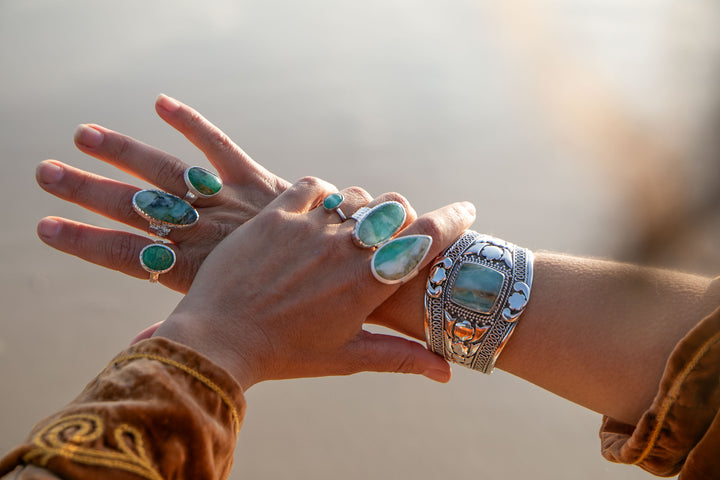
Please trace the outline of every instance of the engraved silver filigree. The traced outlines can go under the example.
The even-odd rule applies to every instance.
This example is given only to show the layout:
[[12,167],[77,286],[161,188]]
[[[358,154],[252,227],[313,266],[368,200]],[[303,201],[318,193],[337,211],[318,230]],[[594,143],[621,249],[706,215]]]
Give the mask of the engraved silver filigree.
[[[428,349],[454,362],[485,373],[491,373],[497,359],[512,333],[517,321],[529,301],[533,275],[533,252],[500,239],[468,230],[438,257],[431,268],[426,285],[425,300],[425,326]],[[489,310],[484,312],[469,308],[456,298],[456,303],[452,299],[453,287],[461,268],[466,262],[494,270],[503,276],[494,274],[502,284],[497,292],[497,297]]]

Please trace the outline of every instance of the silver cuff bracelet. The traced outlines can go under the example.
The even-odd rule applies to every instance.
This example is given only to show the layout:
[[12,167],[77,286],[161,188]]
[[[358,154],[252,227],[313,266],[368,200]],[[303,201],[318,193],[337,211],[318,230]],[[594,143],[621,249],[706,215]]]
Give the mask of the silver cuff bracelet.
[[512,333],[517,322],[529,299],[533,276],[533,255],[531,251],[490,236],[471,231],[467,231],[436,259],[427,281],[425,297],[425,328],[428,349],[442,356],[448,360],[487,374],[491,373],[497,359]]

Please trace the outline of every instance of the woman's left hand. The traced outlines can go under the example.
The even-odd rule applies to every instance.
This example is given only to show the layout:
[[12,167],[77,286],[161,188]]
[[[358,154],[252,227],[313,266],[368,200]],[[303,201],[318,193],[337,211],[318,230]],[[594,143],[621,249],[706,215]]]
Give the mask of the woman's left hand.
[[[421,374],[438,381],[449,381],[450,369],[446,362],[417,343],[402,338],[363,331],[362,326],[369,314],[396,291],[399,286],[381,283],[372,276],[370,265],[373,250],[356,247],[350,237],[355,221],[341,222],[337,214],[316,206],[329,194],[336,191],[333,186],[314,178],[306,178],[293,185],[253,219],[238,228],[214,249],[201,266],[191,288],[172,314],[153,334],[181,342],[204,354],[233,374],[245,389],[262,380],[351,374],[362,371],[387,371]],[[422,216],[408,225],[399,235],[418,234],[431,235],[433,242],[423,266],[471,224],[474,218],[474,207],[467,203],[456,203]],[[371,206],[398,195],[386,194],[370,202]]]

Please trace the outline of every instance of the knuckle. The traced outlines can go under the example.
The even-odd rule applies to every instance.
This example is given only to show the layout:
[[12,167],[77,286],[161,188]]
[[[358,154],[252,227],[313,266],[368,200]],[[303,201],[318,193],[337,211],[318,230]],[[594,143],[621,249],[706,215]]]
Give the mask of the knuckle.
[[306,176],[297,181],[297,185],[298,184],[312,188],[315,188],[326,183],[319,178],[314,176]]
[[128,137],[120,135],[122,136],[118,136],[116,145],[113,152],[114,156],[117,160],[122,160],[126,159],[131,155],[132,147],[131,141]]
[[372,201],[372,196],[364,188],[357,186],[352,186],[344,189],[344,194],[346,197],[350,197],[366,202]]
[[109,267],[115,270],[122,271],[128,271],[136,269],[139,264],[138,256],[139,252],[136,249],[131,237],[123,235],[117,235],[112,240],[105,243],[105,254],[107,258],[107,262]]
[[436,240],[443,237],[444,233],[445,233],[444,222],[440,219],[436,217],[430,217],[426,216],[420,218],[416,221],[416,225],[422,233],[430,236]]
[[395,369],[394,368],[395,373],[413,373],[417,370],[416,368],[415,361],[413,357],[409,355],[406,355],[399,359]]
[[173,157],[166,154],[159,158],[158,160],[150,163],[154,166],[153,176],[162,184],[172,185],[176,182],[182,183],[182,179],[185,168],[180,162]]
[[406,210],[410,208],[410,204],[406,197],[399,193],[395,192],[389,192],[384,195],[386,201],[395,201],[401,204]]

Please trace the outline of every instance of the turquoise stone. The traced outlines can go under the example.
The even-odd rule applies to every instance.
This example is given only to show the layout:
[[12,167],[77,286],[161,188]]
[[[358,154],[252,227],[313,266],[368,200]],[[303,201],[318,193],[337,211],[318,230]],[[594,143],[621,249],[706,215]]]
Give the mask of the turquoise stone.
[[152,190],[141,190],[134,195],[133,200],[133,206],[141,215],[178,227],[186,227],[194,224],[198,219],[198,213],[190,204],[180,198],[162,191]]
[[365,247],[371,247],[379,245],[390,239],[402,226],[406,217],[406,213],[402,205],[396,202],[385,202],[375,207],[363,218],[358,223],[355,228],[356,239]]
[[489,314],[491,311],[501,291],[504,280],[504,274],[486,266],[466,263],[461,266],[454,283],[450,297],[451,301],[456,304],[478,313],[483,314]]
[[144,248],[140,255],[141,263],[146,270],[157,273],[163,273],[169,270],[175,264],[175,253],[168,247],[161,244],[153,244]]
[[200,167],[190,167],[187,172],[187,178],[192,187],[201,194],[205,196],[211,196],[217,194],[221,189],[223,185],[221,179],[213,173]]
[[425,235],[410,235],[391,240],[378,248],[374,255],[371,263],[373,275],[379,280],[384,283],[398,283],[406,279],[410,274],[414,273],[427,254],[432,243],[432,238]]
[[342,202],[343,202],[344,198],[343,194],[338,193],[334,193],[327,196],[323,201],[323,207],[327,210],[333,210],[339,207]]

